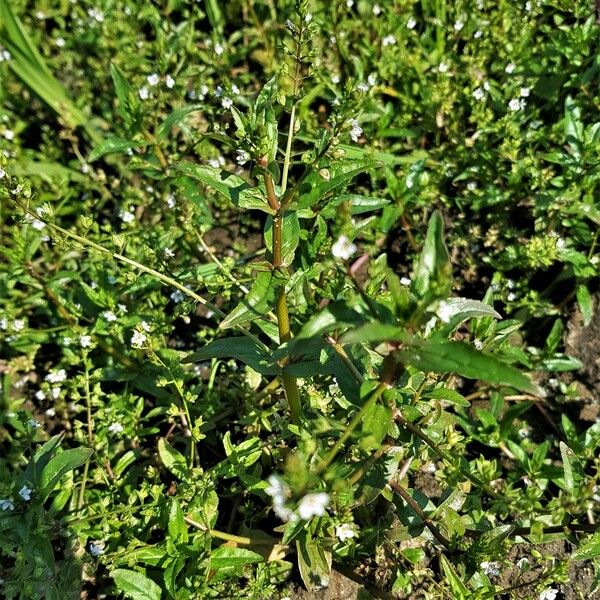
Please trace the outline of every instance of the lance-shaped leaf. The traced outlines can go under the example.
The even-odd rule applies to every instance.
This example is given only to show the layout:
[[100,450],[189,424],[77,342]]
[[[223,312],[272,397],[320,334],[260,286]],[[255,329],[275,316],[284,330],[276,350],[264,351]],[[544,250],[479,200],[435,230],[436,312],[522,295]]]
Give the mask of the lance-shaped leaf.
[[508,385],[528,393],[543,396],[543,391],[524,374],[517,369],[492,356],[480,352],[467,343],[450,341],[435,342],[414,340],[406,350],[396,352],[397,358],[404,363],[411,365],[423,371],[431,371],[439,373],[451,373],[472,379],[479,379],[494,384]]
[[236,175],[220,169],[194,163],[187,161],[180,161],[174,164],[174,169],[180,173],[187,175],[199,181],[231,201],[235,206],[252,209],[258,209],[268,213],[273,214],[263,194],[259,188],[253,187],[240,177]]

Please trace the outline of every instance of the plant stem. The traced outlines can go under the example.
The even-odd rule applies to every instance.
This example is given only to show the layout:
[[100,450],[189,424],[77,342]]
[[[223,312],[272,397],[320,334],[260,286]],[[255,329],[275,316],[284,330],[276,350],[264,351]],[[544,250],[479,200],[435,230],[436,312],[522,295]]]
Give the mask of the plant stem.
[[[93,450],[93,424],[91,400],[89,374],[87,357],[84,361],[85,369],[85,395],[86,405],[87,427],[87,433],[88,443]],[[79,493],[78,502],[78,510],[81,510],[84,501],[84,497],[88,474],[89,470],[90,458],[85,463],[82,481]]]
[[437,540],[448,550],[450,550],[450,543],[441,533],[437,527],[410,495],[407,490],[402,487],[401,485],[394,481],[390,481],[389,484],[392,489],[402,498],[421,519],[426,527],[427,527],[435,538]]
[[200,523],[190,518],[191,517],[184,516],[184,521],[190,525],[200,530],[209,533],[213,537],[227,541],[235,542],[239,544],[248,545],[252,544],[252,538],[246,537],[238,536],[217,530],[211,529]]

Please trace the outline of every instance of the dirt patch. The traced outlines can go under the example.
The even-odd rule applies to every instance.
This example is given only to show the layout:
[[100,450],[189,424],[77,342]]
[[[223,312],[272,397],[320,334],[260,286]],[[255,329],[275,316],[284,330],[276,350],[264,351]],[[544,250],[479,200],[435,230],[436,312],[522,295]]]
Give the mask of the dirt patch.
[[288,597],[291,600],[365,600],[373,597],[364,587],[338,572],[333,570],[330,576],[330,583],[327,589],[316,591],[308,591],[299,586],[282,598]]

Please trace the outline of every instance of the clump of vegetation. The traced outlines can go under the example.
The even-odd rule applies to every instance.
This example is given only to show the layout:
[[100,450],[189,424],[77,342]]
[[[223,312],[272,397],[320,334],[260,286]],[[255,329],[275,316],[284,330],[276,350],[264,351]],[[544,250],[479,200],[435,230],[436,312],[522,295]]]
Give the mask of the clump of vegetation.
[[135,3],[55,3],[0,0],[0,445],[0,587],[5,598],[282,598],[353,582],[370,598],[592,598],[600,586],[597,340],[600,322],[595,304],[598,272],[598,93],[600,31],[592,6],[545,0],[524,3],[336,0]]

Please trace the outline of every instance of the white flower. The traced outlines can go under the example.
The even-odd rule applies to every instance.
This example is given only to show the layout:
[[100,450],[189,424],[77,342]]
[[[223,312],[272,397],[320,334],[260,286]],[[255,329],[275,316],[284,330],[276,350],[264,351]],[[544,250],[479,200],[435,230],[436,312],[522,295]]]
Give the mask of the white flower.
[[518,98],[515,98],[511,99],[508,105],[509,109],[514,112],[514,111],[518,111],[522,109],[522,100]]
[[15,331],[20,331],[24,329],[25,325],[25,320],[23,319],[15,319],[12,324]]
[[289,493],[289,488],[281,478],[274,474],[268,477],[269,486],[265,489],[265,493],[271,497],[275,505],[282,505],[285,501]]
[[11,59],[11,55],[9,51],[0,47],[0,62],[8,61]]
[[443,73],[444,73],[448,72],[449,68],[449,66],[447,63],[443,62],[442,62],[438,65],[438,72]]
[[168,247],[164,249],[164,253],[165,257],[169,258],[173,258],[175,256],[175,252],[170,248]]
[[89,9],[88,9],[87,13],[89,17],[95,20],[99,23],[103,22],[104,18],[104,14],[99,9],[91,8]]
[[55,400],[59,398],[61,391],[61,387],[54,387],[51,389],[51,393],[52,399],[54,399]]
[[359,139],[363,132],[363,130],[358,123],[359,122],[355,119],[351,120],[351,125],[350,136],[353,142],[358,142]]
[[515,63],[510,62],[505,68],[505,72],[508,74],[512,74],[514,71],[516,67]]
[[477,339],[475,339],[473,343],[475,348],[478,350],[482,350],[483,346],[483,342],[481,340]]
[[6,175],[6,171],[4,169],[0,168],[0,179],[4,178]]
[[559,237],[556,241],[556,248],[560,250],[564,248],[566,244],[566,242],[564,238]]
[[483,33],[481,30],[477,30],[474,34],[474,39],[478,39],[482,37]]
[[55,41],[55,43],[57,47],[61,48],[65,46],[65,41],[63,37],[58,37]]
[[371,73],[370,73],[367,79],[368,84],[372,87],[375,86],[375,85],[377,81],[377,74],[373,72]]
[[82,348],[89,348],[91,344],[91,336],[87,335],[84,335],[80,336],[80,344]]
[[518,430],[518,434],[521,439],[524,439],[528,438],[531,434],[531,429],[528,427],[523,427]]
[[215,54],[219,55],[218,56],[222,55],[224,51],[224,47],[220,43],[216,43],[214,47]]
[[310,493],[302,498],[298,506],[298,514],[302,520],[308,520],[315,516],[322,516],[325,514],[325,510],[329,503],[330,499],[329,495],[324,492],[319,492],[317,493]]
[[529,567],[530,563],[530,561],[527,557],[523,557],[517,561],[516,566],[521,570],[525,570]]
[[361,92],[366,93],[368,90],[369,92],[369,85],[363,82],[361,82],[361,83],[357,85],[357,90]]
[[119,216],[123,222],[127,224],[131,223],[135,219],[135,215],[132,212],[124,210],[119,211]]
[[250,159],[251,158],[249,153],[243,150],[237,150],[236,153],[236,162],[241,166],[247,163]]
[[212,158],[207,161],[210,167],[211,167],[216,169],[221,167],[219,160],[216,158]]
[[510,292],[507,296],[508,301],[512,301],[516,300],[517,296],[514,292]]
[[432,462],[427,462],[425,466],[425,471],[428,473],[433,474],[437,472],[437,466]]
[[37,429],[41,427],[41,423],[40,423],[36,420],[32,418],[28,420],[28,424],[33,430]]
[[4,136],[7,140],[12,141],[14,138],[14,131],[13,131],[9,129],[5,129],[3,133]]
[[357,534],[355,530],[349,523],[345,523],[336,527],[335,532],[336,536],[340,541],[344,541],[353,537]]
[[107,310],[102,313],[102,315],[107,322],[113,322],[117,320],[117,316],[114,312],[110,310]]
[[558,594],[558,590],[553,588],[545,588],[541,593],[539,597],[539,600],[555,600]]
[[394,35],[390,34],[389,34],[382,39],[382,46],[385,47],[393,45],[397,44],[396,43],[396,39]]
[[147,81],[149,85],[154,86],[158,84],[160,80],[160,76],[156,73],[152,73],[152,74],[146,77]]
[[89,551],[91,555],[95,558],[99,556],[104,553],[104,551],[103,544],[99,542],[90,542],[89,547]]
[[408,286],[411,284],[411,279],[407,277],[402,277],[400,280],[401,285]]
[[222,101],[222,107],[226,109],[230,109],[231,108],[233,104],[233,100],[231,98],[227,97],[224,97]]
[[356,253],[357,249],[358,249],[356,245],[349,240],[345,235],[341,235],[333,245],[331,250],[334,257],[340,259],[347,260]]
[[30,501],[31,497],[32,489],[27,487],[26,485],[23,485],[19,492],[19,496],[25,501]]
[[440,301],[436,313],[440,320],[445,323],[448,323],[453,316],[454,316],[455,312],[451,305],[444,301]]
[[457,20],[454,25],[454,30],[458,32],[461,31],[464,26],[464,22],[461,20]]
[[10,511],[14,510],[14,503],[12,498],[9,498],[5,499],[0,499],[0,509],[6,511]]
[[135,331],[132,336],[131,341],[132,348],[133,347],[141,348],[144,345],[147,340],[147,336],[142,332],[138,331]]
[[475,191],[477,188],[478,187],[476,182],[472,181],[469,181],[467,185],[467,189],[470,191]]
[[47,382],[54,383],[60,383],[66,380],[67,375],[65,369],[58,369],[60,370],[49,373],[45,378]]
[[485,96],[485,92],[484,92],[483,88],[479,87],[474,90],[473,95],[474,98],[479,101],[483,100]]
[[485,561],[479,564],[482,569],[483,569],[485,574],[491,577],[497,577],[500,573],[499,566],[501,565],[497,562],[493,562]]
[[168,89],[172,89],[175,85],[175,79],[169,74],[168,74],[165,79],[165,84]]
[[528,87],[521,87],[520,90],[520,96],[524,98],[527,97],[529,97],[531,89]]
[[407,29],[412,30],[416,26],[417,22],[413,17],[410,17],[408,20],[406,25]]
[[34,395],[37,400],[41,401],[45,399],[46,398],[46,394],[41,390],[37,390],[39,391],[36,391],[35,395]]
[[151,326],[144,320],[140,322],[140,323],[141,328],[145,331],[148,332],[151,330]]
[[382,10],[379,4],[375,4],[372,9],[373,14],[374,16],[378,16],[381,14]]
[[142,86],[138,91],[139,98],[142,100],[146,100],[149,98],[150,94],[149,90],[146,86]]
[[122,304],[117,304],[117,307],[121,312],[126,313],[128,312],[126,305]]
[[184,300],[185,296],[179,289],[175,289],[170,295],[171,300],[176,303],[180,303]]
[[[533,7],[532,2],[528,0],[525,4],[525,8],[526,12],[531,12]],[[542,596],[540,596],[540,600],[553,600],[554,597],[546,599],[542,599]]]
[[172,193],[168,195],[166,201],[168,208],[172,209],[173,208],[176,206],[176,200],[174,194],[173,195]]
[[354,4],[354,0],[346,0],[346,4],[347,8],[352,8]]
[[113,434],[121,433],[123,430],[123,426],[118,422],[114,422],[108,427],[108,431]]

